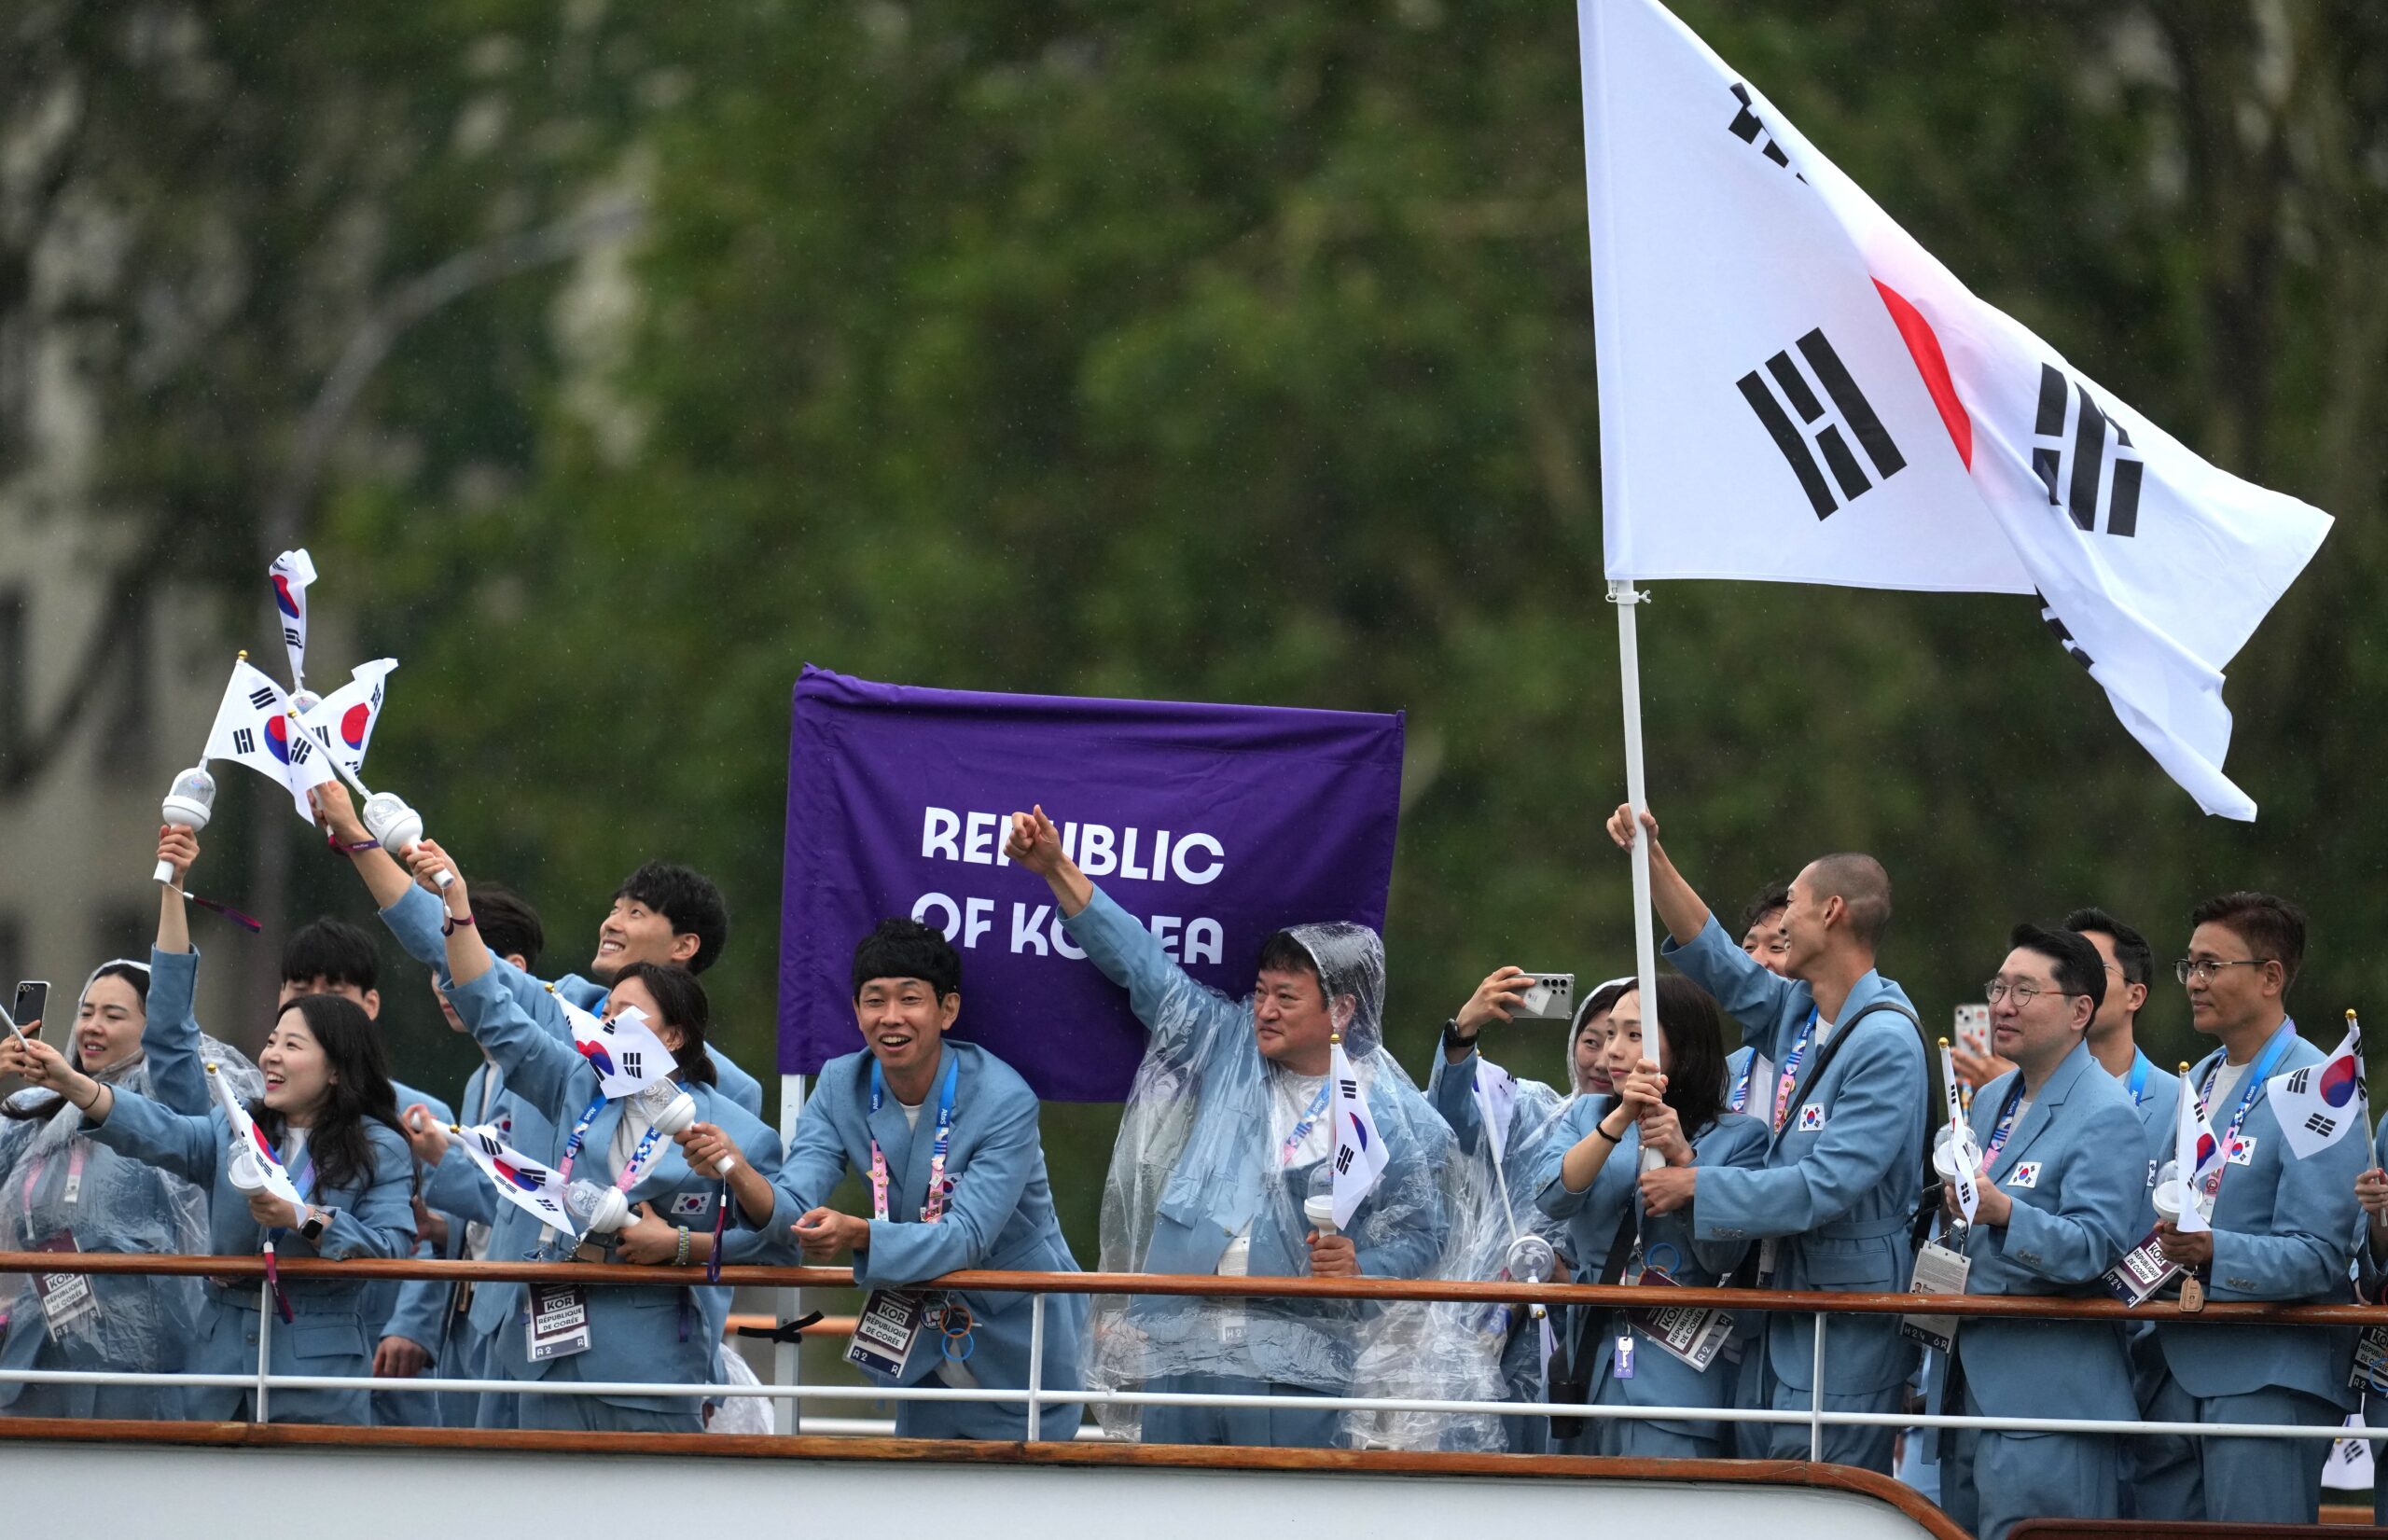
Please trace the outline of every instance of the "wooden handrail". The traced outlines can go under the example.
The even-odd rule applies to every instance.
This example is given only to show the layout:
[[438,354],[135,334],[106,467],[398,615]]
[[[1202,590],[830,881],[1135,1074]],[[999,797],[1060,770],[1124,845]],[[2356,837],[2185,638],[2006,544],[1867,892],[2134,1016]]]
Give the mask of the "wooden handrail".
[[1576,1456],[1178,1446],[1094,1442],[1018,1442],[698,1434],[637,1434],[266,1424],[0,1418],[0,1443],[50,1441],[246,1448],[437,1448],[585,1455],[652,1454],[856,1463],[944,1464],[1353,1473],[1413,1477],[1487,1477],[1803,1487],[1849,1492],[1890,1505],[1938,1540],[1971,1540],[1948,1516],[1912,1489],[1881,1475],[1850,1466],[1791,1461],[1651,1460]]
[[[1951,1316],[2075,1320],[2152,1320],[2189,1324],[2349,1326],[2388,1324],[2388,1306],[2271,1304],[2211,1300],[2194,1314],[2167,1300],[2131,1308],[2117,1300],[1995,1296],[1920,1296],[1909,1293],[1828,1293],[1771,1290],[1381,1279],[972,1270],[951,1272],[920,1286],[1051,1294],[1431,1301],[1482,1304],[1530,1303],[1621,1308],[1680,1305],[1843,1314],[1900,1314],[1923,1310]],[[284,1278],[360,1281],[390,1279],[481,1283],[533,1282],[646,1286],[701,1283],[701,1270],[622,1264],[465,1262],[433,1259],[351,1260],[285,1257],[277,1264]],[[263,1258],[247,1256],[0,1252],[0,1272],[201,1276],[247,1282],[263,1277]],[[850,1269],[724,1267],[723,1284],[784,1288],[854,1288]]]

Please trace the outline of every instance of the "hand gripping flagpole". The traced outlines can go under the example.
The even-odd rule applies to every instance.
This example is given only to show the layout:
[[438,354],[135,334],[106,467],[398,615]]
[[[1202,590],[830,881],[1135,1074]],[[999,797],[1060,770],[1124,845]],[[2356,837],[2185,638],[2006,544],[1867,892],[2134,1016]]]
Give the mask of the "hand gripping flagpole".
[[[362,800],[359,815],[376,840],[396,856],[401,847],[412,846],[423,838],[423,822],[419,813],[394,793],[372,793],[356,771],[349,768],[338,755],[327,755],[335,769]],[[444,868],[436,874],[437,885],[443,891],[451,885],[455,876]],[[294,731],[300,730],[298,712],[287,713]]]
[[1630,581],[1612,580],[1608,584],[1608,600],[1617,607],[1621,692],[1624,724],[1627,796],[1635,816],[1634,839],[1630,851],[1635,934],[1635,971],[1646,1027],[1656,1020],[1656,955],[1648,841],[1639,825],[1640,816],[1647,811],[1640,697],[1636,607],[1649,597],[1634,590]]

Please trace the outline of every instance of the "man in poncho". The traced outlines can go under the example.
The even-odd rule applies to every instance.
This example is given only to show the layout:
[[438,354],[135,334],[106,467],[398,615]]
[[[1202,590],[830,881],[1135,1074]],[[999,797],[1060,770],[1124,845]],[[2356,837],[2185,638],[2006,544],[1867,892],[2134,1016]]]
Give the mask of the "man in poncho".
[[[1272,934],[1261,947],[1255,995],[1236,1004],[1186,975],[1145,926],[1093,885],[1064,851],[1056,827],[1041,810],[1014,815],[1007,855],[1050,885],[1075,945],[1128,993],[1150,1042],[1130,1091],[1105,1190],[1102,1227],[1102,1268],[1169,1274],[1413,1278],[1436,1274],[1451,1237],[1441,1174],[1453,1165],[1451,1134],[1381,1047],[1384,973],[1382,944],[1372,929],[1349,923],[1302,925]],[[1137,1297],[1097,1299],[1087,1369],[1089,1388],[1285,1396],[1418,1394],[1420,1374],[1439,1361],[1436,1318],[1423,1309],[1375,1310],[1354,1301]],[[1340,1232],[1304,1218],[1304,1204],[1332,1146],[1327,1070],[1339,1033],[1390,1158],[1376,1186]],[[1147,1442],[1318,1447],[1383,1438],[1382,1421],[1361,1418],[1345,1430],[1332,1408],[1146,1407],[1140,1434]],[[1114,1431],[1132,1425],[1133,1408],[1101,1408]]]

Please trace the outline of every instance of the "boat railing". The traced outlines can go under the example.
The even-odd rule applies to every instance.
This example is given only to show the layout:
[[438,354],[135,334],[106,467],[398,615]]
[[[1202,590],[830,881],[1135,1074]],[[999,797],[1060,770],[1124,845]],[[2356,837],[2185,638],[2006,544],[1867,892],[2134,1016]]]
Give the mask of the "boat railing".
[[[1716,1407],[1659,1407],[1391,1396],[1243,1394],[1045,1386],[1047,1299],[1057,1295],[1340,1300],[1617,1310],[1680,1307],[1813,1314],[1812,1383],[1826,1383],[1834,1317],[1926,1314],[1958,1318],[2164,1323],[2223,1331],[2256,1326],[2341,1329],[2388,1325],[2388,1307],[2347,1303],[2290,1305],[2208,1299],[2195,1311],[2169,1299],[2134,1306],[2111,1298],[1804,1292],[1756,1289],[1465,1281],[964,1270],[922,1283],[923,1290],[1027,1294],[1031,1299],[1029,1388],[800,1384],[794,1374],[758,1384],[437,1378],[381,1379],[272,1373],[270,1358],[277,1321],[262,1256],[0,1252],[0,1279],[14,1274],[201,1276],[235,1287],[254,1279],[261,1298],[256,1370],[236,1375],[0,1368],[0,1382],[243,1388],[254,1391],[254,1420],[269,1422],[275,1390],[331,1390],[771,1399],[781,1404],[783,1431],[797,1431],[795,1402],[966,1402],[1025,1405],[1028,1437],[1046,1436],[1045,1408],[1054,1406],[1278,1407],[1370,1412],[1777,1423],[1806,1426],[1811,1457],[1820,1459],[1825,1428],[1846,1425],[2231,1437],[2388,1439],[2388,1426],[2370,1431],[2265,1423],[2205,1423],[2090,1419]],[[566,1283],[590,1286],[701,1286],[702,1273],[628,1264],[283,1258],[277,1268],[283,1280],[430,1281],[462,1284]],[[719,1284],[783,1291],[778,1325],[791,1338],[801,1290],[855,1288],[850,1269],[724,1266]],[[813,1323],[815,1335],[854,1329],[848,1321]]]

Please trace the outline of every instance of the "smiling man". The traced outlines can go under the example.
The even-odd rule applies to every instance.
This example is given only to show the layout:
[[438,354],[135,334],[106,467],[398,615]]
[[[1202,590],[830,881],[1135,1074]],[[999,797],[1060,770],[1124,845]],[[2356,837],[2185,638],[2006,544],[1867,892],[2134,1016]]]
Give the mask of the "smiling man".
[[[1260,945],[1254,995],[1238,1005],[1187,975],[1148,931],[1091,882],[1063,850],[1056,826],[1041,809],[1013,814],[1007,856],[1047,881],[1075,942],[1128,996],[1150,1040],[1130,1094],[1105,1189],[1105,1264],[1150,1272],[1242,1276],[1423,1277],[1438,1263],[1450,1229],[1439,1175],[1457,1165],[1450,1130],[1381,1049],[1383,950],[1374,931],[1354,924],[1308,924],[1272,933]],[[1094,1380],[1183,1394],[1341,1394],[1351,1384],[1368,1334],[1362,1311],[1343,1301],[1137,1298],[1098,1325]],[[1389,1164],[1342,1231],[1306,1220],[1303,1204],[1332,1147],[1327,1075],[1338,1033],[1384,1143]],[[1284,1406],[1265,1408],[1153,1406],[1142,1415],[1145,1442],[1324,1447],[1336,1441],[1338,1414]]]
[[[2024,924],[2012,932],[2009,953],[1987,986],[1995,1051],[2019,1068],[1990,1083],[1972,1103],[1969,1121],[1984,1159],[1976,1217],[1962,1232],[1953,1186],[1947,1188],[1950,1240],[1969,1259],[1966,1294],[2098,1297],[2103,1275],[2132,1242],[2142,1196],[2140,1124],[2123,1083],[2106,1073],[2085,1042],[2110,986],[2096,947],[2081,934]],[[1939,1415],[2037,1416],[2061,1406],[2067,1416],[2131,1420],[2138,1416],[2124,1329],[2119,1323],[1976,1319],[1961,1321],[1952,1354],[1936,1354],[1929,1404]],[[1985,1540],[2000,1540],[2025,1517],[2113,1519],[2119,1511],[2118,1436],[2100,1434],[2016,1434],[1954,1429],[1941,1434],[1941,1505],[1963,1526]]]
[[[808,1262],[824,1263],[850,1252],[856,1285],[873,1290],[863,1310],[880,1362],[863,1366],[881,1384],[1023,1390],[1029,1382],[1032,1312],[1028,1295],[917,1292],[916,1285],[955,1269],[1078,1271],[1055,1217],[1039,1135],[1039,1100],[1015,1071],[981,1047],[947,1038],[962,1011],[961,959],[939,931],[908,919],[887,919],[857,946],[852,967],[854,1010],[867,1047],[825,1064],[777,1177],[769,1182],[742,1161],[729,1174],[744,1222],[791,1237]],[[896,1436],[1019,1440],[1028,1436],[1025,1403],[905,1402],[897,1407]],[[1087,1307],[1084,1295],[1047,1297],[1043,1387],[1076,1392]],[[707,1175],[732,1147],[719,1130],[700,1123],[680,1137],[692,1169]],[[867,1218],[826,1206],[849,1171],[865,1176],[872,1192]],[[1040,1436],[1071,1439],[1081,1417],[1076,1403],[1045,1404]],[[726,1249],[746,1260],[784,1245],[774,1236],[759,1246]]]
[[[2211,1199],[2210,1233],[2159,1227],[2166,1258],[2196,1272],[2214,1299],[2283,1302],[2345,1302],[2353,1298],[2348,1278],[2363,1227],[2349,1194],[2367,1155],[2362,1140],[2343,1139],[2300,1160],[2288,1148],[2268,1098],[2267,1078],[2322,1061],[2325,1055],[2298,1036],[2284,1002],[2303,962],[2307,927],[2298,908],[2269,894],[2240,892],[2211,898],[2194,909],[2187,955],[2175,964],[2197,1031],[2221,1042],[2192,1072],[2191,1085],[2226,1153]],[[2349,1385],[2353,1330],[2252,1326],[2220,1331],[2160,1324],[2135,1346],[2150,1420],[2332,1426],[2357,1405]],[[2314,1524],[2328,1441],[2145,1436],[2130,1450],[2137,1519]]]

